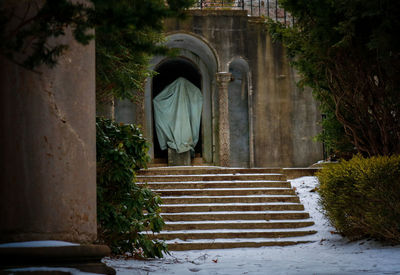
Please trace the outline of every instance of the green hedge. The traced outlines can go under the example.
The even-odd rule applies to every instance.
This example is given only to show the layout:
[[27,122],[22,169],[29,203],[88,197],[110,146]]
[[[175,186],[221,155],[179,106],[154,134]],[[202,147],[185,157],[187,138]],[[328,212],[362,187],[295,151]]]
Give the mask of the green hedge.
[[142,135],[140,129],[133,125],[127,124],[119,124],[107,119],[97,118],[96,125],[97,171],[97,202],[98,236],[100,242],[109,245],[114,254],[121,254],[127,252],[147,257],[163,257],[162,252],[168,250],[165,243],[149,239],[147,235],[140,232],[146,231],[159,232],[164,224],[163,220],[159,214],[161,199],[149,189],[135,184],[135,172],[146,165],[149,160],[147,153],[149,145]]
[[321,196],[320,203],[325,213],[332,224],[341,234],[353,240],[368,237],[378,240],[395,244],[400,244],[400,156],[364,158],[360,156],[356,156],[348,161],[344,161],[324,167],[317,175],[320,182],[319,192]]

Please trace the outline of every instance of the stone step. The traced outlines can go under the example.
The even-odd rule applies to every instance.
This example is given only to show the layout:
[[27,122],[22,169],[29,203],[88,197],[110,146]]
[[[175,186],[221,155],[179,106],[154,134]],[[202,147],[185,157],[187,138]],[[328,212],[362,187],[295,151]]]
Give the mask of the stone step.
[[163,204],[193,204],[214,203],[255,203],[278,202],[285,202],[300,203],[298,196],[265,196],[267,195],[256,196],[252,196],[212,196],[208,197],[200,196],[192,196],[170,197],[161,197]]
[[263,188],[261,187],[270,188],[291,188],[290,182],[285,181],[212,181],[204,182],[198,181],[200,182],[148,182],[147,185],[150,189],[154,190],[165,189],[197,189],[220,188],[254,188],[252,187],[259,188]]
[[146,176],[153,175],[186,175],[190,174],[194,175],[205,174],[237,174],[266,173],[264,174],[276,173],[283,174],[283,168],[239,168],[205,167],[192,167],[184,167],[176,168],[172,167],[156,168],[158,169],[152,168],[138,171],[136,175],[148,175]]
[[263,180],[282,181],[286,181],[286,176],[282,174],[224,174],[206,175],[203,174],[199,175],[172,175],[174,176],[166,175],[142,176],[136,176],[138,182],[179,182],[198,181],[196,182],[203,181],[245,181]]
[[166,223],[162,232],[152,235],[151,238],[165,240],[170,250],[209,249],[216,249],[240,247],[254,247],[278,245],[292,245],[309,241],[308,236],[315,233],[310,226],[314,225],[308,213],[304,212],[304,207],[289,183],[281,168],[230,168],[202,166],[203,167],[165,167],[139,171],[137,179],[161,196],[163,203],[161,207],[161,215]]
[[197,242],[196,243],[190,242],[176,242],[168,244],[168,249],[172,251],[200,250],[211,249],[219,249],[242,248],[248,248],[252,247],[254,248],[258,247],[273,246],[287,246],[300,244],[309,243],[309,241],[275,241],[253,242],[228,242],[230,241],[222,242],[214,242]]
[[207,230],[199,231],[201,230],[189,232],[183,231],[182,232],[176,231],[163,232],[152,235],[148,235],[152,238],[162,240],[172,240],[177,239],[184,240],[215,239],[215,238],[224,239],[231,239],[238,238],[242,239],[249,238],[282,238],[297,237],[302,236],[311,235],[316,233],[316,231],[310,230],[305,230],[277,231],[273,230],[269,231],[265,230],[243,231],[240,230],[236,231],[216,231],[206,232]]
[[292,220],[309,219],[310,217],[308,213],[304,212],[278,212],[274,213],[258,212],[228,212],[218,213],[202,212],[200,213],[163,213],[161,214],[165,221],[216,221],[239,220],[263,220],[267,221],[274,220]]
[[300,211],[304,210],[304,206],[302,204],[290,203],[285,204],[281,203],[277,204],[272,204],[267,203],[261,204],[246,204],[207,204],[185,205],[181,204],[163,205],[161,207],[161,213],[174,213],[197,212],[204,212],[227,211]]
[[157,189],[153,190],[161,196],[165,197],[170,196],[225,196],[232,195],[230,196],[243,195],[295,195],[294,190],[290,188],[238,188],[234,189],[228,188],[223,189],[221,188],[213,188],[215,189],[209,188],[211,189],[173,189],[165,190]]
[[[168,163],[167,159],[159,158],[154,158],[151,163],[148,164],[149,171],[150,170],[157,169],[161,169],[161,170],[173,168],[175,167],[169,166],[168,167]],[[180,167],[181,168],[193,168],[195,169],[203,167],[212,167],[214,166],[205,165],[202,157],[196,157],[191,160],[191,164],[194,166],[190,166]]]
[[164,225],[164,230],[196,230],[219,229],[278,229],[301,228],[311,226],[315,223],[311,221],[293,221],[277,222],[255,221],[248,222],[234,221],[230,221],[218,222],[209,221],[205,222],[167,222],[165,226]]

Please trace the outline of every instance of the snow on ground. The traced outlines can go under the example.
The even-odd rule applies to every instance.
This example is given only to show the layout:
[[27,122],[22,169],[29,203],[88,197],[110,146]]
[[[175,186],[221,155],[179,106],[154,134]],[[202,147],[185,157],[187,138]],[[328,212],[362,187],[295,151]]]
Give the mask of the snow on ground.
[[334,230],[319,210],[317,192],[310,192],[318,183],[315,177],[303,177],[291,181],[307,211],[315,223],[314,227],[306,227],[319,232],[311,237],[315,242],[301,245],[281,247],[243,248],[216,250],[183,251],[173,252],[162,259],[155,259],[143,261],[137,260],[123,260],[106,258],[104,262],[117,270],[117,274],[197,274],[201,275],[206,274],[225,274],[229,275],[238,274],[324,274],[400,274],[400,246],[384,246],[375,242],[366,240],[355,242],[351,242],[337,234],[333,234]]
[[97,275],[99,274],[95,273],[84,272],[77,269],[72,268],[58,267],[28,267],[24,268],[14,268],[3,270],[8,274],[14,274],[14,272],[18,274],[62,274],[81,275]]
[[20,247],[18,248],[25,247],[56,247],[75,246],[80,246],[78,245],[80,244],[61,241],[49,240],[46,240],[42,241],[36,241],[20,242],[6,243],[0,244],[0,248],[15,248]]

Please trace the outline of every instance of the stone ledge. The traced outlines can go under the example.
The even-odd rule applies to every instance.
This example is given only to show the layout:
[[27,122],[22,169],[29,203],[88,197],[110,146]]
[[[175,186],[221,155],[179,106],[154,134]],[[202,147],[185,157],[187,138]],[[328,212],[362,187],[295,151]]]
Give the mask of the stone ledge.
[[7,273],[6,269],[26,267],[39,266],[64,267],[75,268],[85,272],[105,274],[115,274],[115,270],[106,266],[105,264],[101,263],[101,259],[106,256],[109,256],[111,252],[109,247],[104,245],[81,245],[77,246],[42,247],[4,247],[0,248],[0,270]]
[[299,177],[310,176],[314,176],[316,172],[317,172],[322,168],[316,167],[314,168],[283,168],[283,172],[287,177],[287,179],[294,179]]

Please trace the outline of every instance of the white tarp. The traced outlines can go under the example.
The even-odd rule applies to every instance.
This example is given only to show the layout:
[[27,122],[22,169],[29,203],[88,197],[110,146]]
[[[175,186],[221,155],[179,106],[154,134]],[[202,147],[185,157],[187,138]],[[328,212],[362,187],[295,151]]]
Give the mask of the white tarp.
[[168,86],[158,95],[153,99],[155,122],[156,131],[160,146],[162,150],[169,148],[175,149],[179,154],[194,149],[198,141],[203,99],[201,91],[193,84],[182,76]]

